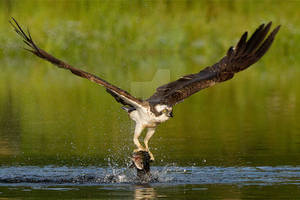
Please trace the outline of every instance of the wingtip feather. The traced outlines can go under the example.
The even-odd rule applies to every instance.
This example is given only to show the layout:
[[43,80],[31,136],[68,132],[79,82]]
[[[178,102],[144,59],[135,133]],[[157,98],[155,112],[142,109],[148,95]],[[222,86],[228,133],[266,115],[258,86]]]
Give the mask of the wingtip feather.
[[18,23],[16,19],[12,17],[11,18],[13,21],[14,22],[10,21],[9,22],[12,26],[17,34],[21,36],[23,39],[23,40],[26,44],[27,45],[31,48],[32,48],[33,52],[38,53],[36,54],[40,54],[40,50],[36,45],[31,36],[29,29],[27,27],[27,34],[26,34]]
[[276,35],[279,30],[280,30],[281,26],[282,25],[278,25],[273,31],[275,35]]
[[265,54],[272,44],[274,40],[276,35],[280,29],[281,25],[278,25],[269,35],[268,37],[263,43],[260,47],[255,53],[257,57],[256,60],[258,60]]
[[239,52],[242,51],[242,50],[245,46],[247,40],[248,34],[247,30],[245,33],[244,31],[244,33],[241,37],[239,41],[236,46],[235,51]]

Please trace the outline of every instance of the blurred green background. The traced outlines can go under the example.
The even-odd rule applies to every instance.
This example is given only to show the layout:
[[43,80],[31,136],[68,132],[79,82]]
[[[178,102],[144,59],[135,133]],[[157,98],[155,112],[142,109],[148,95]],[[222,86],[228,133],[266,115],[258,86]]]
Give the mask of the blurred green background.
[[[33,38],[40,47],[75,66],[93,73],[139,97],[151,96],[157,86],[186,74],[198,72],[203,68],[213,64],[225,55],[228,48],[236,43],[244,31],[252,32],[262,23],[273,21],[273,26],[281,24],[282,28],[268,53],[256,64],[244,72],[239,73],[233,80],[202,91],[175,107],[174,113],[175,118],[160,126],[150,142],[150,146],[156,158],[155,166],[173,163],[180,165],[217,165],[221,166],[244,165],[299,165],[300,149],[300,86],[299,82],[300,72],[300,1],[187,1],[97,1],[45,0],[33,1],[2,0],[0,4],[0,158],[0,165],[125,165],[134,147],[132,140],[134,125],[120,106],[102,87],[74,76],[69,72],[59,69],[31,55],[22,49],[24,45],[14,32],[8,21],[13,16],[22,26],[30,29]],[[145,89],[137,86],[150,82]]]

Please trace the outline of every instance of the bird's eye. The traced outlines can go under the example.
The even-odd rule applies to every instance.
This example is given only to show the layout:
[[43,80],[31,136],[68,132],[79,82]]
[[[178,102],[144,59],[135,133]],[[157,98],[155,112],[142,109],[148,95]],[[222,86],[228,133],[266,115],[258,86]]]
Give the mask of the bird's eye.
[[161,112],[166,113],[167,113],[167,111],[169,110],[165,109]]

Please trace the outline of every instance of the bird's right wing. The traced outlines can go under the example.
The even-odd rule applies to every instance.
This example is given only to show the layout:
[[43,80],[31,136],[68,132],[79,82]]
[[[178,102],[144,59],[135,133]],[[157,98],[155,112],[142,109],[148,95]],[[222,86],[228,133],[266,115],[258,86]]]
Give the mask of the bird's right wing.
[[247,32],[244,33],[239,41],[235,47],[236,48],[231,47],[228,51],[226,56],[221,59],[220,61],[213,65],[205,68],[198,73],[188,75],[184,76],[177,80],[166,84],[157,88],[155,93],[149,98],[147,100],[151,105],[162,104],[172,106],[188,97],[197,92],[205,88],[215,85],[216,83],[225,81],[231,79],[234,75],[234,74],[247,68],[251,65],[258,61],[267,51],[271,45],[276,35],[279,30],[280,26],[277,26],[269,35],[265,40],[271,26],[271,22],[266,25],[263,24],[259,26],[247,42]]
[[107,92],[113,96],[118,102],[124,104],[122,105],[127,105],[135,107],[140,107],[143,103],[143,101],[133,96],[126,91],[119,88],[96,76],[92,74],[76,68],[66,63],[61,60],[56,58],[45,51],[39,48],[32,39],[30,33],[26,34],[14,18],[12,18],[14,22],[10,22],[17,34],[21,36],[22,37],[24,42],[28,45],[29,49],[25,49],[27,50],[39,57],[57,66],[57,67],[69,70],[74,74],[81,77],[85,78],[96,83],[105,87]]

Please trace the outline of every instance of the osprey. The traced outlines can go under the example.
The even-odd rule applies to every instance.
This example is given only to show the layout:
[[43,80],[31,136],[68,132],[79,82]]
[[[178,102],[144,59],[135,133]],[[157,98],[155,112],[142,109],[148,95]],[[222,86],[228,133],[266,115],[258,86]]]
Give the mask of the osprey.
[[[29,32],[25,33],[15,19],[12,18],[13,22],[10,22],[17,34],[21,36],[30,49],[26,49],[37,56],[61,68],[69,70],[76,75],[90,80],[105,87],[107,92],[113,96],[117,102],[123,104],[123,108],[128,114],[130,118],[136,122],[133,141],[137,148],[135,151],[148,151],[153,161],[155,159],[149,149],[148,144],[149,140],[153,135],[158,124],[166,121],[173,117],[172,109],[175,105],[195,93],[205,88],[211,87],[217,83],[223,82],[232,79],[234,74],[247,68],[256,62],[267,52],[281,26],[278,26],[266,37],[270,29],[272,22],[269,22],[267,25],[261,24],[247,41],[247,31],[242,35],[239,41],[234,47],[230,47],[225,56],[218,62],[211,66],[209,66],[197,73],[186,75],[174,81],[158,87],[153,95],[146,100],[142,100],[133,96],[127,92],[97,76],[76,68],[53,56],[37,46],[33,40]],[[147,127],[147,132],[144,141],[144,146],[142,146],[138,139],[142,132]]]

